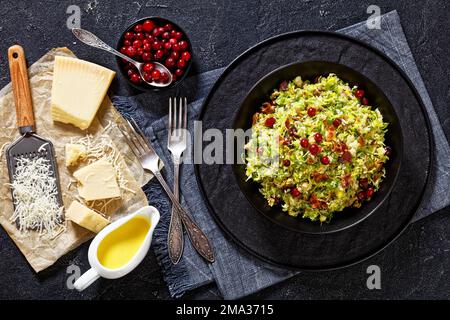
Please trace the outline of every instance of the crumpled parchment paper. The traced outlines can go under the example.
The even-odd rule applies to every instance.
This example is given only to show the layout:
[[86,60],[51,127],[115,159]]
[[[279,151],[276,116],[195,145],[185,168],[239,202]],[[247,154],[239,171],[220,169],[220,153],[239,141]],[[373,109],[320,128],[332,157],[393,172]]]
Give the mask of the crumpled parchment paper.
[[[88,130],[83,131],[73,126],[52,121],[50,106],[54,56],[58,55],[76,57],[68,48],[57,48],[50,51],[29,68],[29,76],[32,93],[37,134],[53,142],[55,149],[60,179],[61,188],[65,209],[78,195],[77,189],[73,182],[72,172],[65,165],[65,143],[85,137],[87,133],[91,134],[94,138],[103,135],[110,139],[120,153],[118,161],[118,165],[124,178],[128,181],[127,187],[131,191],[122,191],[122,199],[115,201],[105,212],[111,221],[131,213],[148,204],[147,198],[141,188],[152,176],[144,172],[139,162],[125,141],[117,126],[125,122],[107,96],[103,102],[97,117]],[[9,179],[5,155],[3,151],[0,157],[0,223],[21,251],[34,270],[38,272],[50,266],[65,254],[96,235],[70,221],[66,221],[66,230],[53,239],[47,236],[40,236],[34,231],[22,234],[10,220],[13,213],[13,206],[10,189],[8,185]],[[0,91],[0,147],[16,140],[19,136],[16,120],[14,102],[10,83]]]

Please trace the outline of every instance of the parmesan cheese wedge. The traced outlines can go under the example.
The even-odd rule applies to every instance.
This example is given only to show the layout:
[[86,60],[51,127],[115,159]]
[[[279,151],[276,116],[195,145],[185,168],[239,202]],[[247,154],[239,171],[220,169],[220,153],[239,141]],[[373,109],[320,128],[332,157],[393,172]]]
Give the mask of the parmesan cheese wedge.
[[115,72],[101,66],[82,60],[74,58],[60,56],[56,56],[55,59],[53,79],[51,103],[52,117],[54,121],[69,123],[83,130],[87,129],[93,120],[102,102],[115,75]]
[[86,157],[87,155],[87,150],[85,146],[80,144],[71,144],[69,143],[65,145],[65,163],[67,167],[70,167],[75,165],[79,162],[78,161]]
[[85,206],[78,201],[74,200],[66,212],[66,218],[74,222],[82,227],[87,229],[93,232],[97,233],[103,229],[107,225],[111,222],[106,219],[99,214]]
[[79,181],[78,189],[79,195],[87,201],[106,199],[111,198],[119,198],[121,195],[120,189],[117,182],[116,176],[116,172],[112,164],[105,159],[101,159],[93,163],[74,172],[74,177]]

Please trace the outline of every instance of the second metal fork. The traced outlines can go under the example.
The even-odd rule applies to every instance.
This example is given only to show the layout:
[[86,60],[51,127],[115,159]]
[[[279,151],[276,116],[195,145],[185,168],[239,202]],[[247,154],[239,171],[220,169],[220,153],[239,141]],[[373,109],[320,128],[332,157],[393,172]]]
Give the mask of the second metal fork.
[[[186,150],[187,142],[187,135],[186,131],[187,127],[187,98],[178,98],[169,98],[169,110],[168,133],[168,141],[167,145],[168,149],[172,154],[174,167],[174,194],[177,200],[179,200],[179,172],[182,153]],[[183,231],[181,221],[176,209],[173,206],[168,234],[168,246],[169,256],[173,264],[177,264],[181,258],[184,246]]]

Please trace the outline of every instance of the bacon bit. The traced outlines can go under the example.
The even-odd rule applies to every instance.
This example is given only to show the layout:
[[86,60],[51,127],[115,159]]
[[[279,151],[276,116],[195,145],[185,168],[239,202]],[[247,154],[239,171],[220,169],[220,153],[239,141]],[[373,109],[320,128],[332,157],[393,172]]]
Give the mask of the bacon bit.
[[311,165],[315,163],[315,159],[314,159],[310,157],[308,157],[306,161],[307,163],[307,164]]
[[288,82],[286,81],[284,81],[280,84],[279,89],[279,90],[284,91],[286,91],[288,88]]
[[313,193],[310,197],[309,202],[314,209],[318,208],[320,204],[319,203],[317,196],[314,194]]
[[326,174],[322,174],[317,172],[313,172],[312,175],[312,176],[315,181],[315,182],[319,183],[319,182],[328,180],[329,176]]
[[275,106],[268,102],[264,102],[261,107],[261,112],[265,114],[271,114],[275,112]]
[[320,96],[321,92],[321,90],[317,88],[313,91],[313,95],[316,96]]
[[291,125],[289,116],[285,121],[285,125],[287,129],[288,128],[289,129]]
[[259,118],[259,113],[255,113],[252,118],[252,123],[253,125],[256,124]]
[[342,156],[342,160],[345,162],[351,162],[352,160],[352,156],[350,152],[348,151],[344,151],[343,155]]
[[334,129],[330,129],[334,127],[331,127],[327,133],[326,137],[326,141],[332,141],[334,137]]
[[360,146],[364,146],[365,142],[362,136],[359,136],[358,138],[358,142]]
[[349,186],[351,175],[349,174],[344,175],[341,179],[341,185],[345,188],[347,188]]

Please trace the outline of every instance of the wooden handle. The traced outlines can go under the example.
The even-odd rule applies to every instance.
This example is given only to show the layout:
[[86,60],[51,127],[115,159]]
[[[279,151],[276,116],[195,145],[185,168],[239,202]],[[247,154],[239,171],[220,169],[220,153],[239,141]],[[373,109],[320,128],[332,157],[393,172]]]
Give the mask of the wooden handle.
[[26,64],[24,49],[18,45],[13,45],[8,50],[8,56],[11,80],[12,81],[13,91],[16,108],[17,123],[20,129],[26,129],[25,132],[34,131],[35,120],[34,119],[32,99],[28,76],[28,72]]

